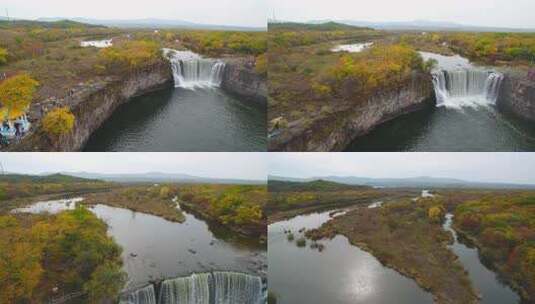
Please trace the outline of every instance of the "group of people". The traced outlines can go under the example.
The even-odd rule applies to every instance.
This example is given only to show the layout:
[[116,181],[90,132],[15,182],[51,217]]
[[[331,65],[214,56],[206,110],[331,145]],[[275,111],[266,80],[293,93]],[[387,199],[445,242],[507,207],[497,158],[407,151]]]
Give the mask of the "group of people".
[[11,139],[18,139],[22,137],[26,133],[29,128],[29,123],[24,114],[23,116],[17,117],[14,121],[4,120],[0,128],[0,144],[6,146],[4,145],[8,145]]

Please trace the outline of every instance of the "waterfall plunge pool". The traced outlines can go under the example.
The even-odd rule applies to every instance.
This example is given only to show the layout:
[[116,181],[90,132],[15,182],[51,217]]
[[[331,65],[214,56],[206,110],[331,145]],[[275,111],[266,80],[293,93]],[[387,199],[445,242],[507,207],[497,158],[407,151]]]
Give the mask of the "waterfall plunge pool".
[[413,151],[444,152],[535,151],[535,126],[523,120],[506,113],[499,112],[495,105],[500,88],[502,75],[489,68],[473,66],[467,59],[460,56],[446,56],[422,52],[423,59],[436,59],[439,65],[433,73],[436,101],[436,106],[430,105],[421,110],[401,116],[377,126],[369,133],[357,138],[347,147],[345,151]]
[[[122,257],[124,270],[128,275],[128,282],[125,289],[131,291],[147,285],[151,282],[190,276],[197,273],[221,272],[226,273],[239,273],[237,280],[247,273],[250,277],[244,278],[250,280],[266,276],[267,266],[266,246],[259,243],[255,240],[240,237],[221,227],[214,227],[190,214],[185,211],[186,220],[182,223],[171,222],[156,216],[103,205],[96,205],[88,208],[109,225],[108,232],[123,249]],[[42,212],[56,213],[66,210],[72,210],[80,198],[38,202],[27,207],[12,210],[16,212],[44,213]],[[158,302],[163,304],[172,302]]]
[[164,50],[168,57],[173,70],[175,87],[170,87],[135,98],[119,106],[105,123],[90,136],[83,150],[96,152],[109,151],[177,152],[184,151],[192,152],[201,151],[205,152],[262,151],[267,150],[266,119],[266,106],[242,100],[225,92],[220,88],[225,66],[221,60],[205,58],[188,51]]

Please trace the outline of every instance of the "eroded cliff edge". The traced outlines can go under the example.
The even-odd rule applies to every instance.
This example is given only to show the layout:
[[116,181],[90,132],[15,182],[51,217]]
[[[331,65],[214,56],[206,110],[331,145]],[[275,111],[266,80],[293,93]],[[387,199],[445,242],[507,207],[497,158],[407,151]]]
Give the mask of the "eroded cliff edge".
[[163,87],[172,85],[173,79],[171,68],[168,62],[162,60],[156,63],[138,70],[132,71],[120,77],[107,77],[103,79],[86,93],[79,97],[70,99],[67,105],[75,116],[75,124],[71,132],[58,138],[51,138],[41,130],[40,125],[35,125],[32,133],[27,136],[20,142],[10,147],[9,151],[77,151],[82,149],[91,134],[95,131],[110,117],[117,107],[135,97]]
[[263,105],[267,105],[267,84],[266,77],[257,73],[254,66],[254,59],[240,58],[231,58],[223,60],[227,63],[226,64],[221,85],[221,88],[228,93],[235,95],[243,99],[253,101]]
[[317,120],[310,124],[295,126],[290,125],[280,133],[270,138],[269,151],[340,151],[344,149],[355,139],[369,132],[379,125],[401,115],[415,111],[434,104],[434,93],[431,75],[415,72],[404,84],[394,89],[386,90],[380,90],[364,102],[357,100],[349,102],[355,107],[349,106],[342,110],[337,111],[324,118]]
[[[68,106],[76,118],[74,128],[69,134],[63,135],[59,138],[52,138],[41,130],[39,121],[35,122],[31,132],[18,143],[9,146],[8,151],[77,151],[82,150],[92,133],[96,131],[113,113],[122,104],[128,102],[131,98],[173,85],[173,76],[171,66],[168,61],[162,60],[154,64],[127,73],[120,77],[103,77],[86,86],[75,96],[67,96],[59,101],[57,106]],[[221,89],[242,99],[246,102],[257,102],[265,105],[267,101],[267,86],[265,77],[259,75],[255,72],[254,65],[244,58],[227,59]],[[41,113],[36,110],[32,117],[40,117]]]
[[531,79],[526,74],[517,72],[508,72],[510,73],[505,73],[505,75],[497,102],[497,106],[500,110],[508,112],[530,121],[535,121],[535,79]]

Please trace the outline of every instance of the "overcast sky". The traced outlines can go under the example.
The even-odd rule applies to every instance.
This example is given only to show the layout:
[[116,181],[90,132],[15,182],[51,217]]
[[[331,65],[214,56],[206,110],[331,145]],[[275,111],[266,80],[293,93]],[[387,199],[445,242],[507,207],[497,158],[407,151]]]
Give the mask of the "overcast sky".
[[178,19],[198,23],[224,25],[230,25],[262,27],[266,26],[267,11],[266,0],[140,0],[10,0],[1,0],[0,5],[0,15],[5,15],[5,9],[9,9],[9,15],[16,18],[35,19],[41,17],[80,17],[100,19],[141,19],[145,18]]
[[188,174],[203,177],[265,180],[267,176],[265,153],[0,153],[0,160],[5,172],[11,172],[36,174],[46,172],[83,171],[94,173],[140,173],[155,172]]
[[458,178],[473,181],[521,183],[535,184],[535,153],[269,153],[268,174],[282,176],[303,178],[333,175],[381,178],[414,177],[425,176]]
[[268,0],[269,16],[273,17],[273,12],[278,20],[303,21],[324,19],[370,21],[402,21],[425,20],[454,22],[468,25],[525,28],[535,28],[535,0],[431,0],[405,0],[401,1],[389,0],[285,0]]

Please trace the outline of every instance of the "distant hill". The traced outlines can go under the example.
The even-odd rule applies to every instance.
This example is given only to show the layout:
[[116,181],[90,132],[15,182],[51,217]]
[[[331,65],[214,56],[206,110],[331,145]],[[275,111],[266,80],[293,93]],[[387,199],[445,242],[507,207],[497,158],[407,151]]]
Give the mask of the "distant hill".
[[95,182],[99,180],[94,179],[90,179],[77,177],[61,174],[39,175],[34,175],[12,174],[6,174],[4,175],[0,175],[0,182],[5,182],[16,183],[21,182],[44,183],[72,183],[91,182]]
[[277,22],[269,23],[268,26],[269,29],[284,30],[295,30],[293,31],[302,30],[327,31],[344,30],[374,30],[369,27],[363,27],[334,22],[330,22],[314,23],[308,23],[286,22]]
[[268,188],[270,192],[295,192],[318,191],[322,191],[327,192],[334,191],[361,190],[372,187],[366,186],[352,185],[344,184],[323,180],[316,180],[308,182],[294,182],[290,181],[268,180]]
[[535,189],[535,184],[494,183],[465,181],[465,180],[449,178],[424,177],[402,178],[373,178],[346,176],[345,177],[337,176],[314,177],[301,179],[302,178],[295,178],[276,176],[269,176],[269,184],[273,181],[286,181],[306,183],[317,180],[321,180],[334,182],[349,185],[356,185],[376,187],[399,188],[473,188],[496,189]]
[[[252,31],[264,31],[267,29],[263,27],[232,26],[224,25],[200,24],[182,20],[160,19],[151,18],[141,19],[101,19],[81,18],[77,17],[68,19],[78,22],[87,24],[104,26],[126,28],[174,28],[195,29],[218,30]],[[39,21],[53,22],[66,19],[62,17],[54,17],[52,18],[42,18],[36,19]]]
[[3,27],[3,28],[16,26],[17,27],[34,27],[55,28],[59,28],[63,29],[68,28],[93,28],[104,27],[101,25],[97,25],[63,19],[59,19],[51,22],[45,21],[21,20],[17,19],[8,21],[6,18],[0,18],[0,28]]
[[381,30],[403,30],[426,31],[457,31],[480,32],[535,32],[535,29],[531,28],[515,28],[495,27],[491,27],[468,25],[450,22],[433,21],[425,20],[404,21],[398,22],[372,22],[353,20],[316,20],[314,21],[310,21],[311,24],[321,24],[327,22],[334,22],[361,27],[368,27]]
[[155,172],[151,172],[140,174],[104,174],[85,172],[61,172],[62,175],[66,175],[76,177],[90,179],[95,179],[107,181],[127,183],[143,183],[147,182],[156,183],[198,183],[221,184],[265,184],[266,182],[262,180],[225,179],[200,177],[184,174],[174,174]]

